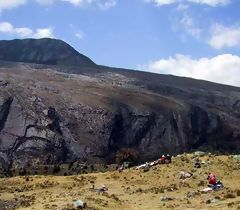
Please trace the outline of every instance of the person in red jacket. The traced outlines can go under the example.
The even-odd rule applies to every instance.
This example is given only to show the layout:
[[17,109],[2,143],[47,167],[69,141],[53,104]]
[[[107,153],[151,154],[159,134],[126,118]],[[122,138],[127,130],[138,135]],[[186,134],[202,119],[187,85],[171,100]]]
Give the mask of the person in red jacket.
[[211,189],[216,190],[223,189],[224,187],[223,183],[219,180],[218,181],[216,177],[213,173],[209,173],[207,178],[209,182],[209,183],[208,187],[213,188]]
[[215,186],[217,184],[217,180],[215,175],[213,173],[209,173],[208,177],[207,178],[209,182],[209,185]]
[[165,164],[166,157],[164,156],[166,155],[162,155],[159,160],[160,162],[160,164]]

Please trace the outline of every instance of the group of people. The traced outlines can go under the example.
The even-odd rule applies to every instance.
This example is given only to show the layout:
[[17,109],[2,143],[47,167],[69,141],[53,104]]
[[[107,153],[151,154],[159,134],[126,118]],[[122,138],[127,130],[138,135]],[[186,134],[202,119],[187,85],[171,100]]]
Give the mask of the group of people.
[[163,155],[159,158],[158,163],[163,164],[168,164],[172,162],[172,157],[168,154],[164,155]]
[[[168,164],[172,162],[172,156],[168,154],[164,155],[160,155],[162,156],[157,160],[152,162],[146,162],[146,163],[136,167],[136,170],[140,169],[144,169],[145,172],[149,170],[152,166],[154,166],[158,164]],[[207,178],[208,182],[209,182],[208,187],[212,189],[212,190],[216,190],[220,189],[224,187],[221,181],[217,180],[216,176],[212,173],[209,173]],[[180,174],[180,179],[184,179],[192,177],[194,175],[190,172],[188,172],[186,173],[181,171]],[[194,167],[197,168],[201,168],[201,162],[199,158],[198,158],[196,159],[195,160]],[[119,172],[120,172],[124,169],[123,164],[122,166],[118,168]]]
[[168,164],[172,162],[172,157],[168,154],[164,155],[160,155],[162,156],[157,160],[152,162],[147,162],[144,164],[140,165],[136,167],[136,170],[140,169],[144,169],[144,172],[146,172],[152,167],[159,164]]

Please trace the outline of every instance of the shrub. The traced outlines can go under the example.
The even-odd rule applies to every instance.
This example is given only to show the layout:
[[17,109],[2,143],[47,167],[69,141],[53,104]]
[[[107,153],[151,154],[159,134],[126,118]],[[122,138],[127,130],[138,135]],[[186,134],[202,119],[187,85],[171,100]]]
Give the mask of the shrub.
[[118,164],[122,164],[126,161],[132,162],[136,162],[138,158],[138,153],[135,149],[129,148],[123,148],[119,150],[116,154],[116,163]]
[[61,170],[60,166],[58,165],[54,165],[53,170],[53,174],[56,174],[60,172]]
[[68,166],[69,171],[72,167],[73,167],[74,163],[75,162],[70,162]]
[[19,176],[24,176],[28,173],[27,172],[25,168],[21,168],[19,171]]
[[93,171],[95,170],[94,165],[91,165],[90,167],[92,172]]

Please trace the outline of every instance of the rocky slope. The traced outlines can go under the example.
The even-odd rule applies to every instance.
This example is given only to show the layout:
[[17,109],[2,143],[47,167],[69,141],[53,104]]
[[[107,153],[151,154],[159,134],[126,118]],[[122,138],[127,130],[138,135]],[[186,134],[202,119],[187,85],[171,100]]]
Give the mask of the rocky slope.
[[[42,65],[1,61],[0,67],[0,162],[4,170],[31,165],[48,164],[55,164],[80,160],[86,160],[90,163],[103,162],[113,162],[117,151],[122,148],[134,148],[141,154],[139,161],[143,161],[156,158],[163,153],[180,153],[197,149],[225,152],[235,152],[240,150],[240,88],[228,86],[202,81],[165,75],[158,75],[142,72],[111,68],[94,65],[88,66],[71,63],[71,65],[55,65]],[[19,61],[20,58],[13,57],[9,60]],[[34,58],[31,62],[39,63]],[[20,55],[22,51],[15,52]]]

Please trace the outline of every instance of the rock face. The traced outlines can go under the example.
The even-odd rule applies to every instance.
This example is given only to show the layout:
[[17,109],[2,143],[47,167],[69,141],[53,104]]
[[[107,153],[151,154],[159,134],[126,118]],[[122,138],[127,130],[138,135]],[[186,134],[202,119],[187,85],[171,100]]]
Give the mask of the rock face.
[[40,64],[49,64],[54,65],[58,64],[63,65],[69,65],[92,66],[96,66],[93,61],[78,52],[66,43],[60,40],[45,38],[43,39],[30,39],[18,40],[4,41],[0,41],[0,60],[8,61],[21,62],[33,63]]
[[[86,160],[90,163],[101,162],[113,162],[117,151],[122,148],[135,148],[141,155],[139,161],[143,161],[156,158],[163,153],[179,153],[196,149],[226,152],[235,152],[240,150],[240,88],[227,86],[201,81],[171,76],[157,75],[141,72],[116,69],[98,66],[92,67],[92,71],[84,67],[64,67],[66,73],[62,73],[62,67],[30,64],[8,63],[2,62],[0,68],[0,165],[6,170],[10,168],[17,168],[28,165],[65,163],[77,160]],[[69,74],[69,72],[78,72],[78,74]]]

